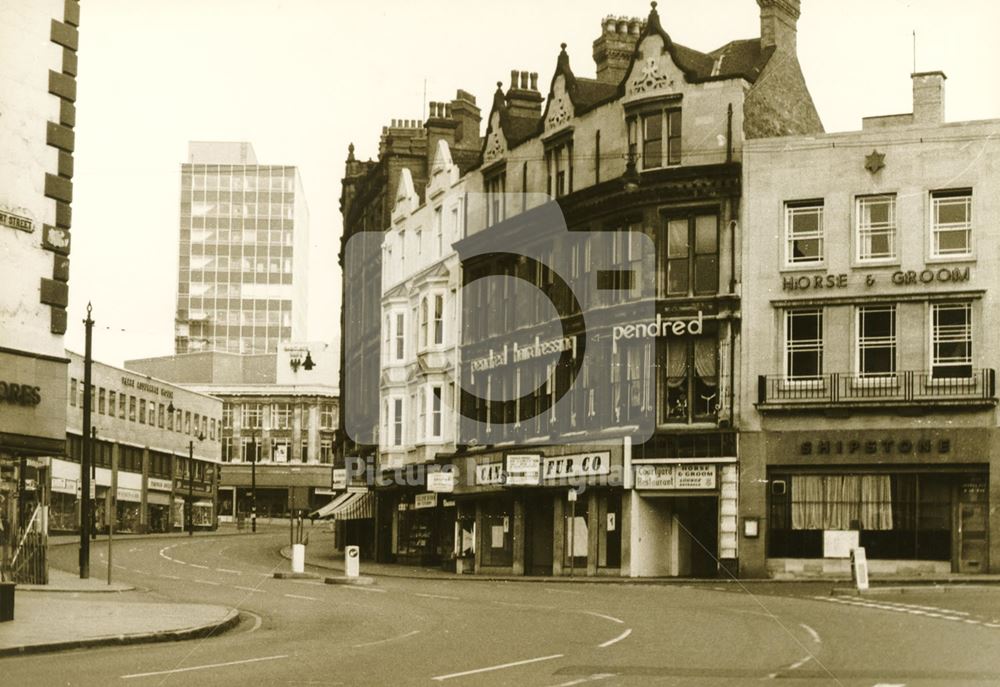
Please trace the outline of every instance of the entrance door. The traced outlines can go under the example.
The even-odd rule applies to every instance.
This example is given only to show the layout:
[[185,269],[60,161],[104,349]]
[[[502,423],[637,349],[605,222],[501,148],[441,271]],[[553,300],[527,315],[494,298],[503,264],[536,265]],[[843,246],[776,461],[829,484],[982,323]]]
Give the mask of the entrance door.
[[985,479],[964,479],[960,487],[958,527],[958,559],[960,573],[977,573],[986,571],[988,567],[988,546],[987,542],[988,520],[988,504],[986,496],[987,490]]
[[718,573],[717,555],[718,551],[718,498],[712,497],[691,497],[674,499],[676,517],[678,521],[678,540],[679,572],[680,576],[703,577],[715,577]]
[[525,574],[530,575],[552,575],[553,565],[553,520],[554,516],[552,495],[548,494],[528,495],[525,500]]

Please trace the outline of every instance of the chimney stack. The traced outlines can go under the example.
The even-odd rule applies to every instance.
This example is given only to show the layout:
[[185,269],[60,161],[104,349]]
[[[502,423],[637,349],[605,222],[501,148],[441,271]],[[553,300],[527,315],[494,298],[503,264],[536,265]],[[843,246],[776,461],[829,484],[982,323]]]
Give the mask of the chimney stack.
[[761,47],[765,49],[772,47],[783,51],[796,52],[797,21],[800,15],[800,0],[757,0],[760,7],[761,34]]
[[627,69],[644,25],[643,21],[637,18],[607,16],[602,22],[602,34],[593,44],[593,57],[595,61],[598,81],[617,85],[625,78]]
[[540,118],[543,98],[537,88],[537,73],[524,71],[511,70],[511,86],[505,95],[508,112],[513,117],[529,117]]
[[451,106],[445,103],[431,101],[429,105],[429,116],[424,125],[427,132],[427,161],[428,169],[432,168],[439,141],[444,140],[450,149],[454,148],[456,140],[456,131],[459,123],[452,117]]
[[450,109],[450,115],[457,123],[454,136],[457,148],[479,151],[480,145],[481,110],[477,105],[475,96],[464,90],[458,89],[455,97],[450,104],[446,104],[446,111]]
[[936,125],[945,122],[944,111],[945,105],[944,96],[946,75],[940,71],[911,73],[913,93],[913,123],[918,124]]

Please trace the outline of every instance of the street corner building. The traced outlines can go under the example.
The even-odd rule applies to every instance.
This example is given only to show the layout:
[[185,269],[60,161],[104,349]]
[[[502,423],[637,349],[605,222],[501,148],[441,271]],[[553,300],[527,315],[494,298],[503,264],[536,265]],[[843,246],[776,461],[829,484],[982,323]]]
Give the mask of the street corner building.
[[996,346],[1000,201],[1000,144],[995,140],[1000,121],[945,122],[945,75],[937,71],[912,74],[912,113],[864,118],[861,131],[748,142],[744,150],[743,279],[744,350],[755,352],[743,358],[740,515],[744,526],[740,573],[750,577],[847,576],[851,549],[864,546],[873,576],[1000,572],[1000,516],[994,505],[1000,497],[1000,435],[997,431],[995,370],[1000,362],[1000,348]]
[[[191,528],[201,530],[216,528],[223,404],[221,400],[165,381],[95,361],[91,371],[91,452],[93,469],[90,497],[93,501],[91,530],[133,533],[168,532]],[[64,428],[67,452],[50,459],[51,478],[48,502],[48,531],[62,533],[80,531],[82,478],[81,468],[84,451],[84,357],[69,351],[67,424]]]
[[300,343],[282,342],[276,353],[244,354],[208,351],[126,361],[126,368],[171,381],[190,392],[210,395],[219,401],[218,446],[220,465],[218,511],[221,522],[236,522],[241,528],[256,517],[271,518],[320,509],[339,493],[332,487],[332,460],[339,399],[335,383],[338,355],[335,344],[319,342]]
[[4,103],[0,127],[0,260],[8,267],[0,291],[0,428],[0,544],[3,567],[17,579],[19,571],[6,569],[13,557],[13,543],[29,530],[45,536],[39,521],[40,505],[38,485],[46,480],[44,456],[64,454],[66,439],[66,372],[68,363],[63,342],[67,319],[77,61],[79,3],[74,0],[45,0],[32,3],[5,3],[0,9],[0,23],[4,28],[4,48],[0,74],[0,102]]
[[[460,92],[451,104],[433,103],[425,125],[384,131],[379,162],[354,161],[352,150],[344,183],[345,238],[350,226],[379,235],[371,252],[380,268],[380,313],[362,293],[362,278],[348,281],[348,271],[371,269],[372,261],[345,263],[345,338],[350,330],[370,332],[352,345],[345,339],[345,376],[364,358],[375,368],[345,387],[354,398],[376,398],[364,407],[363,422],[344,431],[365,440],[367,463],[382,483],[376,511],[377,551],[382,560],[442,562],[461,572],[712,577],[739,570],[739,370],[744,145],[763,136],[820,135],[823,130],[796,58],[797,2],[760,0],[760,36],[703,53],[674,42],[654,6],[645,20],[607,17],[593,46],[596,79],[575,75],[564,44],[542,92],[536,72],[512,70],[508,89],[497,83],[484,134],[469,165],[466,122],[451,122],[437,145],[423,144],[469,100]],[[382,173],[375,209],[372,175]],[[345,442],[345,457],[363,452]],[[348,310],[352,297],[370,304]]]

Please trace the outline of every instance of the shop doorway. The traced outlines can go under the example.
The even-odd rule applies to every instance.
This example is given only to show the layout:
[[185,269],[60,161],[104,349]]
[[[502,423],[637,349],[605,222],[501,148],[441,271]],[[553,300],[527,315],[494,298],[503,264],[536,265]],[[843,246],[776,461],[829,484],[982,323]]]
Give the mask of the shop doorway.
[[679,575],[683,577],[697,577],[712,578],[717,576],[718,572],[717,554],[718,550],[718,499],[714,495],[705,497],[691,497],[674,499],[674,516],[677,522]]
[[525,498],[525,574],[537,576],[551,576],[553,571],[553,527],[554,513],[552,496],[547,494]]

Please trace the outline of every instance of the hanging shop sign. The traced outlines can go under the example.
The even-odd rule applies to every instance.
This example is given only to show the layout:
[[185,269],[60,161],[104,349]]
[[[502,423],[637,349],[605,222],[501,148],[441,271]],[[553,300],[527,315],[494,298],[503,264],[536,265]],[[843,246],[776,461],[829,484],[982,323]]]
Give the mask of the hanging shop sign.
[[500,485],[504,483],[503,467],[503,463],[499,462],[491,463],[476,465],[476,485]]
[[426,483],[428,491],[436,493],[453,493],[455,486],[455,473],[450,470],[444,470],[426,474]]
[[677,464],[635,465],[635,489],[663,490],[693,490],[716,489],[716,466],[712,464]]
[[568,478],[606,475],[610,474],[610,451],[547,457],[543,461],[543,479],[548,480],[556,480]]
[[336,468],[332,470],[331,486],[331,490],[341,490],[346,489],[347,483],[347,470],[344,468]]
[[505,457],[506,486],[536,486],[540,483],[541,469],[541,455],[510,454]]
[[416,494],[414,498],[414,509],[420,509],[433,508],[437,506],[437,493],[430,492],[432,493],[424,493]]

